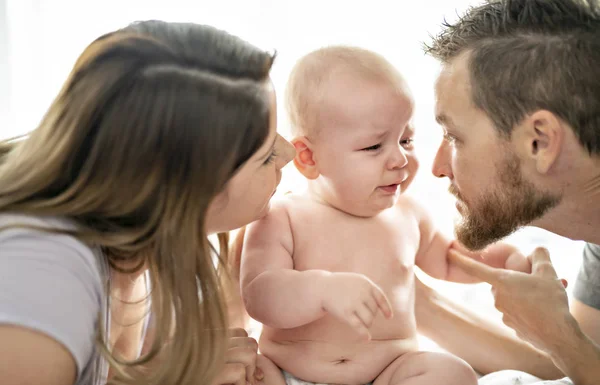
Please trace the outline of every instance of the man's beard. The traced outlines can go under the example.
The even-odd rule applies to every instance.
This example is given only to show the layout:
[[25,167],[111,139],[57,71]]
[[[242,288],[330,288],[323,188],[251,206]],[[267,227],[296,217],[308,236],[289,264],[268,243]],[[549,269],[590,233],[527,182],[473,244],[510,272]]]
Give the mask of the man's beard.
[[557,205],[561,199],[560,194],[552,194],[538,190],[531,182],[524,180],[520,168],[519,160],[514,154],[497,167],[498,181],[494,188],[472,201],[469,206],[461,197],[460,192],[451,184],[449,191],[461,201],[462,211],[462,220],[455,226],[455,234],[457,238],[463,245],[472,250],[480,250],[492,243],[504,238],[520,228],[543,216],[549,210]]

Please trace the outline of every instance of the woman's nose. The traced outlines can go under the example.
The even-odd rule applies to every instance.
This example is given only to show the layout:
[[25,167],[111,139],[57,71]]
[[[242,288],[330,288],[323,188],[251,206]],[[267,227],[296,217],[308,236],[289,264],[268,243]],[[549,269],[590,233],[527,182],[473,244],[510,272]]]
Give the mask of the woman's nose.
[[281,166],[279,167],[283,168],[286,165],[293,160],[296,155],[296,150],[294,146],[289,142],[285,139],[280,136],[278,138],[281,155],[280,154]]

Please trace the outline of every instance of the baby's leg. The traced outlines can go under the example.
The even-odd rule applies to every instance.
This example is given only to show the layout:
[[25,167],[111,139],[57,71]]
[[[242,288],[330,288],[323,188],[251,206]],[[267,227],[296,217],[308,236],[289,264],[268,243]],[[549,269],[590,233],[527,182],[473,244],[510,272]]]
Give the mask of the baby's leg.
[[263,355],[259,354],[257,357],[256,363],[257,367],[261,369],[264,374],[264,378],[257,384],[262,385],[287,385],[281,370],[269,359]]
[[412,352],[405,354],[398,358],[383,371],[374,382],[375,385],[477,385],[477,377],[474,371],[470,366],[460,359],[454,356],[448,354],[428,352]]

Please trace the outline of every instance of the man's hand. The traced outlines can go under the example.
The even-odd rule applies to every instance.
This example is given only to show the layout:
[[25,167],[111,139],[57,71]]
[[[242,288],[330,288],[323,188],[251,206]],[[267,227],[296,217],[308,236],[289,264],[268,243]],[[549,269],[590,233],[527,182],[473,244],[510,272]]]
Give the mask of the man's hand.
[[539,247],[531,254],[532,273],[528,274],[502,269],[496,269],[480,263],[455,251],[452,252],[452,261],[466,272],[492,285],[496,308],[503,313],[503,322],[516,331],[519,337],[549,354],[555,364],[573,380],[575,384],[597,384],[596,380],[600,377],[600,349],[581,330],[577,322],[569,311],[568,298],[565,289],[565,282],[557,277],[547,250]]
[[557,276],[546,249],[537,248],[531,256],[532,273],[528,274],[502,269],[494,269],[455,252],[452,256],[454,262],[466,272],[492,285],[496,308],[503,313],[503,322],[516,331],[519,337],[531,343],[541,350],[551,353],[556,349],[557,340],[569,330],[569,334],[575,322],[569,311],[567,295],[563,283]]

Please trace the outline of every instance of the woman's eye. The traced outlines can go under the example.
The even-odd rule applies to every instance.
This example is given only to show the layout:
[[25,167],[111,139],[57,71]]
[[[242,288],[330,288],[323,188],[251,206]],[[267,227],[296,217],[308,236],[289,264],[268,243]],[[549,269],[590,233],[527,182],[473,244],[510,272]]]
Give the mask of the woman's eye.
[[271,153],[264,162],[264,166],[265,165],[269,164],[273,162],[277,156],[276,150],[274,148]]
[[378,144],[368,147],[362,149],[361,151],[373,151],[378,150],[381,146],[381,144]]

